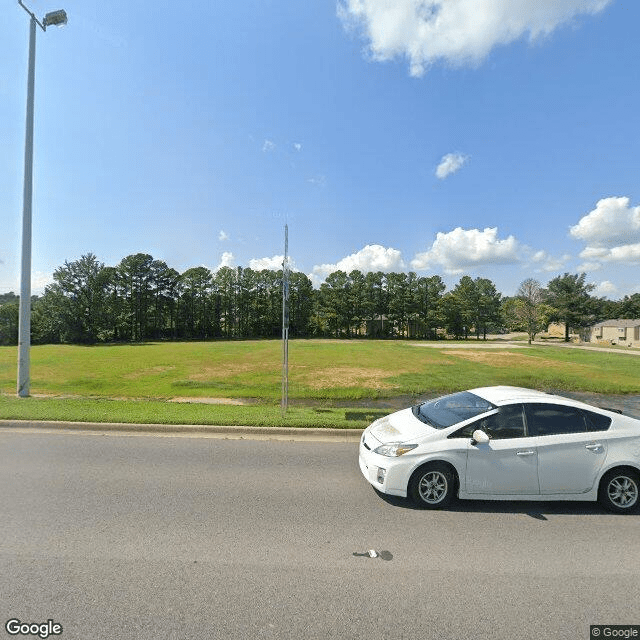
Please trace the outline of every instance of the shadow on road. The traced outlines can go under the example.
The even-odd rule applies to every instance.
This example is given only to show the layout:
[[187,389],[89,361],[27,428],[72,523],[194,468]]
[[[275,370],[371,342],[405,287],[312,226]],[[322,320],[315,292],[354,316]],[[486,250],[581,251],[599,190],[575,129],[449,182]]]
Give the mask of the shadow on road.
[[[456,500],[448,507],[440,511],[447,512],[478,513],[504,513],[525,515],[534,519],[546,521],[548,515],[588,515],[625,517],[621,515],[613,514],[605,510],[596,502],[551,501],[545,502],[510,501],[470,500]],[[373,488],[378,497],[390,505],[395,507],[419,511],[430,511],[416,506],[410,499],[386,495]],[[637,509],[626,516],[627,517],[640,516],[640,511]]]

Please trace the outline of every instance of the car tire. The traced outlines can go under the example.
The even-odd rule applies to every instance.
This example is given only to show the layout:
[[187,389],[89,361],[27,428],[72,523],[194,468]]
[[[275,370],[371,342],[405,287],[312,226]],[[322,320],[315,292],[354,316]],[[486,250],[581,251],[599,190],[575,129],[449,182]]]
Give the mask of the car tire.
[[628,513],[637,508],[640,503],[640,474],[632,468],[626,467],[620,467],[609,471],[602,477],[599,488],[598,499],[601,505],[606,509],[612,512],[619,513]]
[[431,463],[421,467],[414,472],[409,482],[408,489],[408,495],[419,508],[439,509],[449,505],[455,496],[456,486],[456,474],[448,465],[441,463]]

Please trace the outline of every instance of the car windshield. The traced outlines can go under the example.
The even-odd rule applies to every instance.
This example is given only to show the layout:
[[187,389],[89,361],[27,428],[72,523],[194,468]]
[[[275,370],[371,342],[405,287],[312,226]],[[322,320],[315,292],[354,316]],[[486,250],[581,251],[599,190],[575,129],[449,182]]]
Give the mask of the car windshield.
[[482,398],[470,392],[461,392],[435,399],[412,407],[413,415],[423,422],[437,429],[442,429],[489,411],[495,408],[493,404]]

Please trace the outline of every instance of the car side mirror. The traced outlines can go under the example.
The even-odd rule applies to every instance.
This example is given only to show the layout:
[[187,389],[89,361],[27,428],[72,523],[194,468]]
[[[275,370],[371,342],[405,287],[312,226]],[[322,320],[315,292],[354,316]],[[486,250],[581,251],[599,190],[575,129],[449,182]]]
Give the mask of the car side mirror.
[[488,443],[490,439],[488,435],[480,429],[478,429],[473,432],[472,436],[472,440],[471,444],[473,445],[480,444],[484,444]]

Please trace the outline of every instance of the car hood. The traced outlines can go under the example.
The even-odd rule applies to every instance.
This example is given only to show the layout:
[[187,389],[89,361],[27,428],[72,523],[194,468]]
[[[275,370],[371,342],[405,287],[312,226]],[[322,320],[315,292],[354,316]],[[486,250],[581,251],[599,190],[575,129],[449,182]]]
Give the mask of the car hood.
[[411,440],[421,439],[437,432],[437,430],[423,423],[413,415],[411,408],[407,408],[379,419],[370,425],[369,430],[369,434],[383,444],[394,442],[407,442]]

